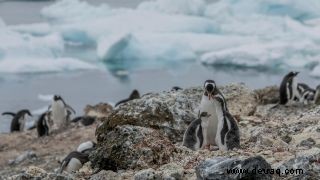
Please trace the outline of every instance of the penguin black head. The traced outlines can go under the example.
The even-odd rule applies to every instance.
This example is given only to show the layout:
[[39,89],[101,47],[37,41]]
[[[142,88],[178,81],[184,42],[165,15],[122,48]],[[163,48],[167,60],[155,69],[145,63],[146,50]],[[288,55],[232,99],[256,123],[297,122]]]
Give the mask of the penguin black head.
[[300,73],[298,72],[293,71],[289,72],[286,76],[287,77],[294,77]]
[[20,110],[17,114],[17,115],[21,115],[21,116],[26,114],[32,117],[32,116],[31,112],[27,109],[22,109],[24,110]]
[[175,87],[172,87],[171,91],[175,91],[182,90],[182,88],[177,86],[173,86]]
[[56,101],[61,100],[63,98],[59,95],[54,95],[53,100]]
[[139,94],[138,90],[134,89],[130,95],[129,98],[131,100],[140,98],[140,94]]
[[207,96],[209,96],[209,100],[216,92],[216,88],[217,90],[215,82],[212,80],[206,80],[204,84],[205,94]]

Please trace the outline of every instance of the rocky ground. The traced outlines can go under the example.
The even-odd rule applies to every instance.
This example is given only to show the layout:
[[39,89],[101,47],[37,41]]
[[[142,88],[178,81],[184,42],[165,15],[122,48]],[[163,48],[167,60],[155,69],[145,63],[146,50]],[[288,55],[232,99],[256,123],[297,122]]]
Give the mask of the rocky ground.
[[[146,94],[142,98],[131,101],[118,107],[107,117],[100,118],[103,123],[96,129],[96,125],[86,127],[74,126],[66,131],[43,138],[37,138],[35,132],[16,133],[0,135],[0,176],[4,179],[30,179],[34,177],[41,179],[168,179],[239,179],[243,178],[266,179],[320,179],[320,106],[314,105],[303,106],[297,105],[289,107],[281,106],[273,107],[279,97],[277,87],[269,87],[258,90],[251,90],[242,84],[232,84],[220,88],[227,100],[229,109],[238,121],[241,132],[241,149],[226,152],[205,150],[193,151],[181,146],[182,136],[187,126],[197,115],[197,110],[202,93],[202,87],[189,88],[184,90]],[[88,140],[95,140],[98,144],[96,150],[90,154],[90,161],[78,173],[57,175],[55,171],[59,166],[58,161],[82,142]],[[248,172],[227,173],[227,169],[247,169]],[[251,173],[259,168],[268,172]]]

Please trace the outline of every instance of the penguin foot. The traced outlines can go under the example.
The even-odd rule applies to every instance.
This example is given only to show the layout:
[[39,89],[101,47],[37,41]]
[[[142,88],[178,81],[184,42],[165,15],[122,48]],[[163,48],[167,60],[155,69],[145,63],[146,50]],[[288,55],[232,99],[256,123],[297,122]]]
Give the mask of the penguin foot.
[[210,150],[210,144],[203,146],[203,148],[201,149],[206,150],[204,149]]
[[217,146],[212,146],[214,145],[210,146],[209,150],[211,151],[215,151],[219,150],[219,147]]

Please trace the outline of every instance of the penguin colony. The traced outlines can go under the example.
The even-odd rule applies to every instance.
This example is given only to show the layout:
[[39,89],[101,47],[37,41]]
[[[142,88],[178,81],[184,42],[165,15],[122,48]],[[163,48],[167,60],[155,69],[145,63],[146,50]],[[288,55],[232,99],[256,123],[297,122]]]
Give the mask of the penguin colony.
[[[190,123],[184,133],[182,145],[193,150],[205,149],[227,151],[240,148],[240,131],[237,122],[228,109],[227,102],[213,80],[205,80],[203,87],[203,93],[199,107],[198,117]],[[64,101],[62,97],[58,95],[54,95],[47,111],[43,112],[28,130],[36,128],[39,137],[52,135],[52,132],[67,129],[70,123],[80,123],[85,126],[89,126],[95,122],[96,117],[92,116],[78,116],[71,120],[71,116],[76,113],[74,109]],[[298,72],[290,72],[284,76],[280,86],[279,92],[280,98],[278,103],[275,107],[282,105],[286,106],[296,104],[308,105],[307,104],[319,103],[320,99],[320,85],[313,89],[306,84],[297,81]],[[92,141],[88,141],[80,144],[77,149],[71,152],[60,162],[61,164],[59,171],[61,173],[65,171],[69,173],[77,172],[85,163],[89,161],[89,155],[96,147],[96,143]],[[12,132],[25,130],[26,121],[28,116],[32,117],[31,112],[27,109],[22,109],[16,113],[12,112],[3,112],[2,116],[12,116],[10,131]],[[133,90],[129,97],[116,103],[114,107],[119,106],[132,100],[140,98],[140,94],[137,90]],[[172,92],[184,90],[181,87],[175,86],[171,89]]]

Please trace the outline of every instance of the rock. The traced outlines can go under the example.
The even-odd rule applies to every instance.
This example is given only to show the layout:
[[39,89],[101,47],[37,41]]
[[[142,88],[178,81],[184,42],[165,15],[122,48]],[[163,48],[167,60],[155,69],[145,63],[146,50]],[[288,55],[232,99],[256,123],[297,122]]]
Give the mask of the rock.
[[32,176],[43,176],[46,172],[46,171],[42,169],[35,166],[30,166],[26,171],[25,173]]
[[287,177],[285,178],[298,179],[319,179],[320,177],[320,160],[319,162],[320,156],[320,149],[318,148],[313,148],[309,150],[304,151],[306,152],[304,153],[298,153],[301,155],[299,156],[291,159],[283,163],[278,167],[277,168],[281,170],[281,175]]
[[14,160],[10,160],[9,163],[11,165],[15,164],[19,164],[26,160],[33,160],[37,158],[37,156],[34,151],[25,151],[24,153],[20,155]]
[[137,180],[151,180],[149,179],[155,180],[159,180],[161,179],[159,175],[158,175],[154,169],[150,168],[148,169],[142,170],[138,172],[134,175],[134,179]]
[[111,113],[113,109],[113,108],[110,104],[106,103],[100,103],[98,104],[93,106],[91,105],[87,105],[84,110],[85,114],[85,116],[87,116],[99,118],[107,118]]
[[278,103],[279,99],[279,87],[277,86],[269,86],[262,89],[254,90],[254,91],[256,94],[258,103],[263,105],[270,104],[274,104]]
[[[189,123],[197,117],[198,113],[198,109],[203,91],[202,87],[198,87],[196,88],[191,88],[178,91],[174,91],[158,93],[150,93],[143,96],[139,99],[132,100],[121,106],[117,107],[114,111],[97,130],[98,141],[100,141],[99,135],[111,130],[117,126],[126,125],[130,125],[146,127],[157,129],[175,143],[182,142],[183,134]],[[254,92],[242,84],[232,84],[220,88],[228,103],[228,107],[232,114],[236,116],[253,114],[257,105]]]
[[26,171],[23,173],[9,177],[9,179],[16,180],[49,180],[53,179],[60,180],[73,180],[74,178],[60,174],[54,173],[48,173],[44,170],[38,167],[34,166],[29,166]]
[[[99,143],[95,152],[90,155],[90,161],[99,168],[106,169],[113,169],[144,168],[158,166],[168,163],[173,152],[175,148],[173,144],[164,136],[157,130],[136,126],[126,125],[121,126],[117,126],[111,131],[105,135],[106,141]],[[111,165],[114,167],[109,167]]]
[[281,136],[281,139],[285,142],[289,144],[292,140],[292,137],[287,134],[288,135]]
[[159,171],[161,171],[162,177],[162,179],[170,180],[169,179],[179,180],[183,179],[184,171],[183,167],[180,166],[174,163],[169,163],[164,165],[159,168]]
[[309,138],[305,140],[302,140],[298,146],[305,146],[309,148],[310,148],[316,144],[315,140],[311,139],[313,138]]
[[90,180],[100,180],[104,179],[113,180],[119,180],[121,179],[116,172],[110,171],[111,170],[105,171],[107,170],[102,170],[96,174],[92,175],[90,178]]
[[256,97],[256,93],[243,84],[241,83],[239,84],[232,84],[221,87],[219,87],[221,91],[224,95],[227,101],[229,110],[233,116],[248,116],[253,115],[255,111],[258,104],[257,101]]
[[[262,170],[271,169],[271,165],[264,160],[261,156],[253,157],[243,160],[232,158],[220,157],[216,157],[212,159],[209,159],[203,162],[198,166],[196,168],[197,179],[217,180],[224,179],[230,180],[237,179],[253,179],[272,180],[272,174],[260,174],[258,169]],[[229,172],[228,173],[229,169],[233,171],[233,173]]]

